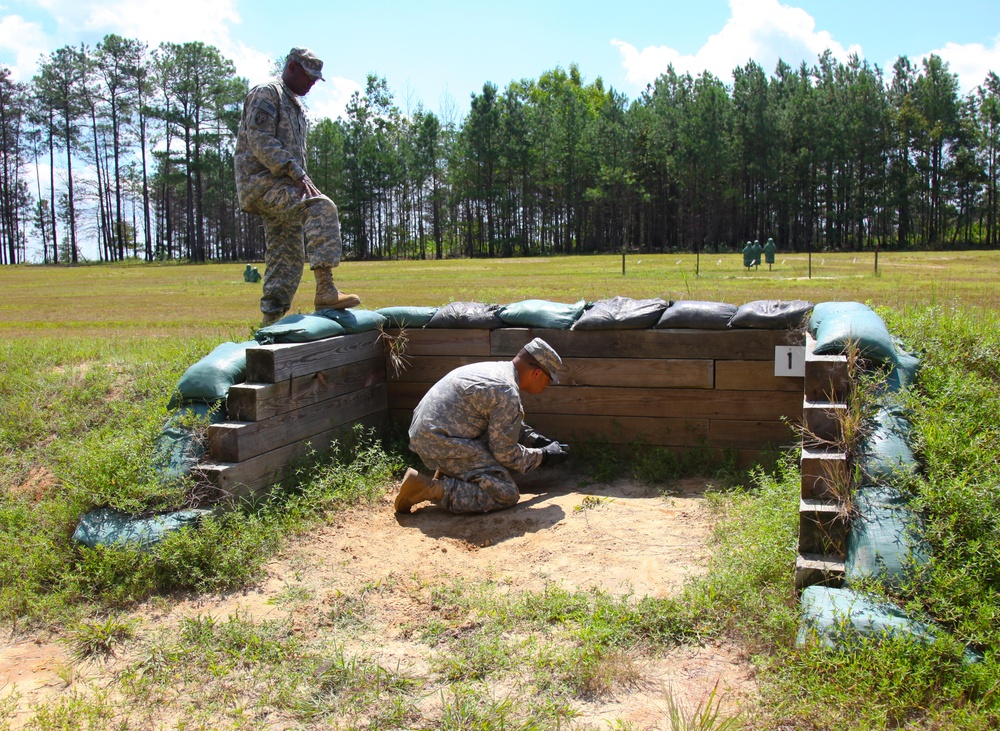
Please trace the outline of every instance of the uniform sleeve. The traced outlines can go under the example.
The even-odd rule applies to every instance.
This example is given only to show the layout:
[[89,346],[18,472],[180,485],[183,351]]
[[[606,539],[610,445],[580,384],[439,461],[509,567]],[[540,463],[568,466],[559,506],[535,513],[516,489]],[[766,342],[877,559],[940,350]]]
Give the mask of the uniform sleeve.
[[287,175],[294,180],[299,180],[305,175],[305,171],[296,161],[293,152],[285,148],[276,134],[280,99],[277,91],[272,86],[261,86],[249,93],[244,110],[247,139],[250,149],[256,159],[278,177]]
[[529,448],[518,443],[523,423],[523,412],[520,407],[520,400],[516,394],[505,399],[500,399],[491,412],[488,427],[489,448],[495,459],[503,466],[520,473],[525,473],[540,467],[543,452],[539,449]]

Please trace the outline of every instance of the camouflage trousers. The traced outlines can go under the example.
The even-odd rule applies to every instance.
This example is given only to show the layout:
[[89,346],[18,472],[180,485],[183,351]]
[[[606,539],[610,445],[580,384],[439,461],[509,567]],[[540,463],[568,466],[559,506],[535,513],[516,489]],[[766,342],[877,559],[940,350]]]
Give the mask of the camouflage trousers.
[[516,505],[520,496],[518,488],[507,469],[498,463],[482,441],[444,437],[429,434],[427,438],[411,439],[410,448],[419,455],[427,468],[441,471],[444,496],[440,504],[445,509],[454,513],[484,513]]
[[311,269],[337,267],[341,259],[342,245],[337,207],[327,196],[321,196],[302,199],[295,183],[281,181],[272,187],[258,204],[263,220],[266,246],[263,291],[259,309],[264,313],[284,312],[289,309],[302,277],[303,268],[307,260]]

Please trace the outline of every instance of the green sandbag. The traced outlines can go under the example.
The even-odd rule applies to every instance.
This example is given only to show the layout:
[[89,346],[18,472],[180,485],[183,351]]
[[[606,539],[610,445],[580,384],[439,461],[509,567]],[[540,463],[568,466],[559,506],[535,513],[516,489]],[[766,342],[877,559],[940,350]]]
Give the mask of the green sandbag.
[[912,426],[900,407],[882,406],[876,410],[874,417],[874,425],[869,435],[860,445],[857,456],[857,461],[864,479],[869,484],[897,484],[907,480],[917,473],[918,463],[908,443]]
[[228,342],[219,345],[209,354],[188,368],[178,383],[168,405],[173,408],[184,403],[196,402],[213,403],[225,399],[231,386],[244,381],[246,373],[246,350],[251,347],[257,347],[259,342],[252,340],[239,343]]
[[82,517],[72,537],[74,541],[92,548],[98,546],[124,546],[133,547],[143,550],[150,550],[170,533],[175,532],[183,528],[196,527],[205,516],[212,513],[212,509],[189,509],[146,517],[136,517],[111,508],[104,507],[92,510]]
[[880,316],[868,307],[859,303],[820,303],[814,310],[810,323],[810,331],[816,341],[814,352],[818,355],[828,355],[845,353],[851,344],[856,344],[862,356],[879,364],[891,364],[896,362],[896,351],[892,338]]
[[171,485],[178,483],[188,476],[194,466],[200,462],[205,450],[203,429],[209,424],[220,423],[227,419],[223,409],[207,404],[186,404],[171,416],[165,424],[153,448],[152,466],[157,470],[162,484]]
[[816,330],[825,320],[843,317],[858,312],[872,312],[871,308],[862,303],[853,301],[829,301],[815,304],[810,316],[809,327],[810,333],[815,335]]
[[896,393],[910,388],[915,382],[920,366],[920,359],[915,355],[901,350],[897,344],[896,353],[896,361],[888,376],[886,383],[887,390]]
[[375,310],[387,319],[387,327],[394,328],[421,328],[425,326],[437,311],[438,307],[404,306],[392,306]]
[[585,311],[573,325],[572,329],[581,330],[647,329],[656,325],[669,303],[660,298],[638,299],[617,296],[606,300],[599,301]]
[[[928,645],[938,641],[942,631],[934,625],[918,621],[910,617],[898,606],[846,589],[817,586],[810,586],[803,590],[800,601],[801,617],[796,643],[800,647],[814,641],[831,649],[849,649],[850,645],[861,638],[891,638],[910,637],[922,644]],[[964,657],[965,661],[974,662],[980,659],[974,652],[966,650]]]
[[258,343],[263,344],[296,343],[310,342],[343,334],[345,329],[339,322],[320,315],[298,314],[287,316],[273,324],[256,331],[255,338]]
[[855,512],[852,516],[848,530],[845,569],[845,584],[849,586],[853,583],[874,578],[896,587],[917,576],[930,559],[930,549],[925,539],[923,521],[911,507],[906,495],[895,488],[875,485],[859,487],[854,497]]
[[561,303],[538,299],[531,299],[503,306],[498,313],[503,324],[513,327],[530,327],[548,329],[570,329],[584,311],[587,301],[582,300],[572,304]]
[[349,309],[326,309],[318,310],[315,314],[332,320],[340,324],[346,333],[351,334],[376,330],[387,325],[388,319],[377,311],[347,308]]

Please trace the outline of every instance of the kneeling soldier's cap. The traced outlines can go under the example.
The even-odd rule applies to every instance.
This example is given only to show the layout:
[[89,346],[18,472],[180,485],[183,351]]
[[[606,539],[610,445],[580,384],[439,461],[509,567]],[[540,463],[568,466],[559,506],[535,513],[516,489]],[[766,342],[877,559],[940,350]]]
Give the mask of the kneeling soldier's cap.
[[550,345],[540,338],[536,337],[524,346],[524,349],[549,376],[552,383],[559,383],[557,371],[562,364],[562,360],[558,354]]
[[323,61],[318,58],[313,51],[305,48],[292,48],[286,58],[286,62],[293,61],[297,62],[312,79],[324,80],[322,75]]

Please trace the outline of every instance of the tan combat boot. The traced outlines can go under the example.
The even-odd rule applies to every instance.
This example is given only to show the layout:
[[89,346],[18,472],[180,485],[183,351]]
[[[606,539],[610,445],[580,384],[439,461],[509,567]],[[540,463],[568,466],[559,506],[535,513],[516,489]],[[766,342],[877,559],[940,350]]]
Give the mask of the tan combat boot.
[[316,278],[316,292],[314,303],[316,310],[327,309],[343,309],[357,306],[362,302],[357,295],[340,293],[333,282],[332,275],[332,269],[328,267],[321,268],[317,267],[313,270]]
[[409,468],[405,474],[394,504],[395,511],[399,513],[409,513],[414,505],[426,501],[438,502],[444,497],[444,488],[440,480],[431,478],[421,475],[415,469]]
[[260,327],[263,328],[273,324],[285,316],[288,310],[282,310],[282,311],[267,313],[263,313],[262,319]]

